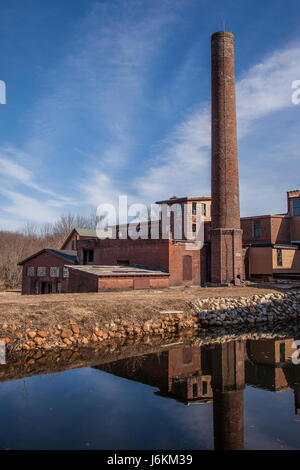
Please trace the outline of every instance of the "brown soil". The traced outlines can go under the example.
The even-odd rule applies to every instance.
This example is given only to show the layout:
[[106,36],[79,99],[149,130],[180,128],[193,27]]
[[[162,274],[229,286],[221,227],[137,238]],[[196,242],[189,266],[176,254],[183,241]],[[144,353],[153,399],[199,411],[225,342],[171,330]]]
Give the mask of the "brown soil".
[[261,285],[257,286],[253,285],[244,287],[202,288],[198,287],[186,288],[172,288],[161,290],[149,290],[76,294],[55,294],[39,296],[23,296],[18,292],[10,292],[0,293],[0,328],[2,324],[15,325],[19,328],[35,327],[48,329],[58,325],[65,326],[72,320],[86,327],[93,326],[119,318],[135,323],[161,317],[161,311],[183,311],[187,313],[190,309],[188,302],[197,298],[218,297],[231,297],[248,296],[278,291],[279,289],[273,286]]

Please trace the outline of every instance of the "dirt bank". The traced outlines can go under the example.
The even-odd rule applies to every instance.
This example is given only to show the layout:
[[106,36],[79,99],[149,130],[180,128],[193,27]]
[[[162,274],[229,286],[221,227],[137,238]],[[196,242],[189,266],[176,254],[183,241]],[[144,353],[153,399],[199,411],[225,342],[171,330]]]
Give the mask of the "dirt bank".
[[198,328],[198,315],[192,308],[191,301],[201,298],[216,297],[236,298],[279,291],[278,289],[265,286],[246,286],[248,287],[208,288],[173,288],[162,290],[151,290],[101,293],[34,296],[22,296],[18,293],[0,293],[0,339],[12,348],[17,349],[25,349],[61,347],[71,347],[77,345],[85,345],[115,338],[119,339],[148,334],[171,334],[183,329]]

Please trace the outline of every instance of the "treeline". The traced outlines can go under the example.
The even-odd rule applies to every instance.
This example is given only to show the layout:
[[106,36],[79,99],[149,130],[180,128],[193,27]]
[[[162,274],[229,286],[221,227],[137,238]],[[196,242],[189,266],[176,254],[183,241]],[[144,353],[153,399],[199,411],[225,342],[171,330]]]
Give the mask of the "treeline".
[[70,214],[60,217],[56,222],[42,225],[27,224],[24,228],[16,232],[6,231],[0,231],[0,289],[17,288],[21,286],[22,268],[17,265],[19,261],[44,248],[52,248],[59,249],[66,238],[73,228],[78,227],[91,229],[96,227],[97,219],[95,213],[85,216],[81,216]]

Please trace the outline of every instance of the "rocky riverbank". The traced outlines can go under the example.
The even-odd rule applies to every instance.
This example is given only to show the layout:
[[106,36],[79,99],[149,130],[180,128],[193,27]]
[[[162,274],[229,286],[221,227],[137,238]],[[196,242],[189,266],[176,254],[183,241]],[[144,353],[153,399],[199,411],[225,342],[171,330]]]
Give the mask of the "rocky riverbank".
[[167,335],[178,333],[184,330],[189,330],[192,332],[199,327],[197,314],[193,314],[176,311],[171,312],[165,311],[161,311],[159,317],[142,322],[138,318],[130,322],[117,318],[110,322],[101,324],[97,323],[91,329],[90,325],[86,326],[83,322],[77,323],[73,320],[69,320],[67,325],[57,324],[55,328],[48,328],[40,329],[31,327],[23,331],[15,325],[2,324],[0,340],[7,345],[8,350],[17,350],[46,349],[58,348],[63,349],[89,346],[101,343],[111,343],[117,340],[121,344],[132,337],[139,341],[144,337],[156,336],[163,338]]
[[183,332],[190,334],[207,335],[213,329],[218,336],[228,332],[234,334],[244,328],[256,328],[262,325],[273,325],[286,323],[292,320],[296,322],[300,316],[300,290],[269,292],[263,291],[262,295],[258,293],[249,296],[196,298],[192,300],[188,299],[180,303],[181,310],[143,310],[128,317],[124,318],[121,311],[107,319],[106,315],[102,314],[95,315],[81,314],[74,318],[68,318],[66,312],[60,313],[56,312],[47,320],[42,313],[35,312],[24,316],[22,321],[17,322],[11,321],[0,324],[0,341],[6,344],[7,351],[27,351],[41,349],[48,350],[57,348],[74,350],[80,348],[109,344],[121,345],[130,340],[141,342],[150,341],[152,337],[158,337],[162,340],[171,335],[177,335]]
[[289,320],[294,320],[300,317],[300,290],[293,290],[286,292],[282,292],[258,294],[249,297],[206,299],[198,299],[191,302],[192,310],[198,314],[199,321],[199,325],[203,327],[215,327],[226,326],[234,327],[245,324],[248,325],[253,325],[265,323],[273,324],[275,322],[285,322]]

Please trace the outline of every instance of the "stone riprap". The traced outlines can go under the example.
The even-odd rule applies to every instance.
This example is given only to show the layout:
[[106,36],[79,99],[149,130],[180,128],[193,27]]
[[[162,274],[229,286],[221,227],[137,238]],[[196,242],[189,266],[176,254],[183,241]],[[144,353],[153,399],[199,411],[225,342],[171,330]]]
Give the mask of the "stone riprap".
[[266,323],[283,322],[300,317],[300,290],[293,290],[288,292],[271,293],[260,295],[255,295],[250,297],[228,298],[216,298],[198,299],[190,303],[194,312],[198,314],[200,327],[238,326],[243,324],[252,325]]

